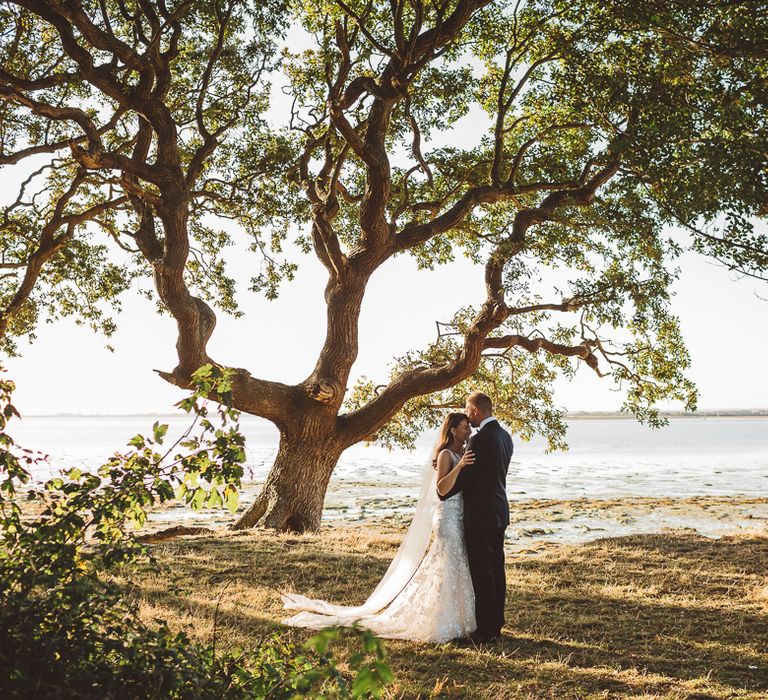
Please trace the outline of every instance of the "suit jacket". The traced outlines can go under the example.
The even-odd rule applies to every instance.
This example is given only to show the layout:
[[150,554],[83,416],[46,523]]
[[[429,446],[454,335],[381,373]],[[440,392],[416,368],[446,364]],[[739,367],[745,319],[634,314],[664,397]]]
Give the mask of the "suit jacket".
[[464,529],[505,527],[509,525],[509,506],[506,491],[506,478],[513,450],[512,436],[495,420],[490,422],[469,439],[467,450],[472,450],[475,455],[475,461],[471,466],[465,467],[459,475],[453,489],[439,498],[445,500],[462,491],[464,500]]

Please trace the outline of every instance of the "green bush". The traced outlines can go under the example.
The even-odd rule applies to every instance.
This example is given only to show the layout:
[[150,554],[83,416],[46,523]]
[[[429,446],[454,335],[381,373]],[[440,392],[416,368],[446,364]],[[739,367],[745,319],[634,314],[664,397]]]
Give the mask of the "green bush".
[[[18,415],[11,402],[13,383],[0,377],[0,697],[37,698],[230,698],[379,697],[392,678],[380,641],[364,630],[323,630],[299,648],[276,635],[251,650],[216,653],[215,647],[171,631],[163,620],[149,624],[141,619],[135,605],[112,580],[110,573],[141,561],[153,562],[149,551],[132,534],[153,505],[178,497],[195,509],[205,505],[235,508],[246,453],[236,411],[228,406],[232,388],[228,375],[210,364],[194,374],[195,391],[178,405],[194,417],[187,432],[169,448],[162,447],[168,425],[154,424],[151,434],[131,437],[128,452],[116,452],[95,474],[72,469],[40,486],[33,484],[29,470],[42,459],[32,451],[18,447],[6,431],[8,421]],[[345,661],[347,675],[340,673],[330,646],[341,633],[357,636],[361,650]],[[209,398],[215,399],[216,415],[209,415]]]

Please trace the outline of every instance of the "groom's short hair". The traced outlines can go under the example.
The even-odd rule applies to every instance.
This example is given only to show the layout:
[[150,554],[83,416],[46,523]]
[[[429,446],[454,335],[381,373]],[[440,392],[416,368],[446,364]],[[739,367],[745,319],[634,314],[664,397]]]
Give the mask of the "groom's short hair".
[[469,394],[466,400],[469,403],[475,406],[482,411],[489,414],[493,414],[493,405],[489,396],[479,391],[474,391]]

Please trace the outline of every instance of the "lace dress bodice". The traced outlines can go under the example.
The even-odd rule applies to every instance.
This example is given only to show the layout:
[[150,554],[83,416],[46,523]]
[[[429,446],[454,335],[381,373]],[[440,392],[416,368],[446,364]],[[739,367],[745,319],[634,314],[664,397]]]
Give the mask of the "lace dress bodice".
[[[463,495],[460,491],[458,494],[444,501],[438,501],[433,518],[433,531],[436,538],[458,540],[463,541],[464,537],[463,532]],[[453,461],[454,468],[460,457],[454,453],[449,451]]]

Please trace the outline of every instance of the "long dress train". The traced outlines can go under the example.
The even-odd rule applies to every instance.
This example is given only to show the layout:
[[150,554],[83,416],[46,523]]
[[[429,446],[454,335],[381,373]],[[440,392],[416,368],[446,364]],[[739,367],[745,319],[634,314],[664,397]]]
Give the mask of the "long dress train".
[[[463,495],[459,493],[444,502],[437,499],[435,493],[435,470],[430,466],[422,483],[422,490],[414,519],[387,573],[368,600],[362,606],[340,606],[294,594],[282,594],[285,608],[301,611],[282,623],[293,626],[315,628],[356,623],[382,637],[441,643],[467,635],[475,630],[474,593],[467,559],[463,528]],[[454,468],[461,457],[450,451]],[[420,550],[417,561],[413,555]]]

